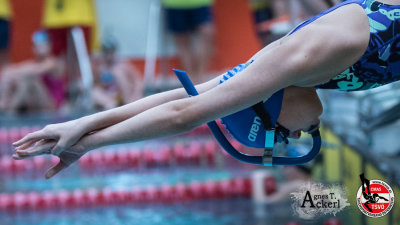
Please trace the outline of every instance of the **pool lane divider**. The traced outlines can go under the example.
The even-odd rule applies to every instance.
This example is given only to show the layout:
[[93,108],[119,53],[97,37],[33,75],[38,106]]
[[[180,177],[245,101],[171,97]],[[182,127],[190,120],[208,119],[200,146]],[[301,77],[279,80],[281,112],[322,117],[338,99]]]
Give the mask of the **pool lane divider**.
[[167,204],[194,201],[218,199],[250,198],[252,193],[252,179],[244,177],[238,177],[229,180],[211,181],[199,182],[195,181],[188,184],[178,183],[173,186],[166,184],[159,186],[149,186],[145,188],[133,188],[130,190],[113,190],[106,188],[99,190],[93,188],[85,190],[77,189],[71,191],[61,190],[57,192],[51,192],[47,191],[41,192],[31,192],[25,193],[21,192],[11,193],[0,193],[0,210],[10,211],[33,210],[47,210],[86,207],[119,205],[124,204]]

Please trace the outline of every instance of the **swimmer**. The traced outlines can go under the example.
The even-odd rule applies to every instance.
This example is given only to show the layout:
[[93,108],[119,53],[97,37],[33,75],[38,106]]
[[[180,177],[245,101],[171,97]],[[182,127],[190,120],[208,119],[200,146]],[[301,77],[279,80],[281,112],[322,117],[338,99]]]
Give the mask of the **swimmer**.
[[291,166],[284,166],[280,174],[283,178],[282,182],[278,182],[277,185],[276,190],[271,193],[267,193],[266,189],[265,178],[273,176],[269,171],[264,169],[258,170],[253,174],[253,200],[258,203],[267,204],[276,204],[285,203],[290,199],[291,193],[295,192],[303,185],[314,182],[312,178],[312,170],[313,164],[305,164],[307,165]]
[[[400,79],[400,14],[400,4],[398,0],[351,0],[340,4],[300,25],[286,36],[272,43],[257,53],[245,64],[246,68],[240,71],[232,70],[229,74],[221,75],[207,82],[197,85],[199,95],[188,98],[184,89],[178,89],[150,96],[117,108],[84,117],[64,123],[49,125],[36,132],[29,134],[13,144],[16,148],[15,159],[21,159],[44,154],[53,154],[60,157],[60,162],[46,172],[47,179],[77,160],[88,151],[110,144],[141,141],[186,132],[203,124],[250,107],[267,99],[280,90],[284,89],[284,93],[281,112],[278,120],[279,124],[288,130],[287,136],[299,138],[301,130],[306,131],[312,126],[319,123],[319,117],[323,110],[315,88],[335,89],[343,91],[365,90],[394,82]],[[221,80],[226,80],[221,85]]]
[[117,43],[110,38],[102,43],[101,55],[93,60],[94,86],[92,93],[93,101],[96,108],[102,109],[109,109],[132,102],[142,97],[143,95],[143,83],[138,70],[126,60],[120,59],[117,55]]
[[58,109],[62,106],[65,101],[65,70],[64,59],[61,57],[57,57],[52,54],[52,49],[51,40],[46,32],[42,30],[37,30],[32,36],[32,42],[34,57],[33,59],[7,65],[0,71],[2,75],[0,81],[0,110],[3,110],[12,112],[37,111],[39,112]]
[[306,166],[300,165],[302,166],[287,166],[283,168],[283,176],[286,180],[281,184],[279,186],[276,192],[271,195],[264,198],[262,202],[266,204],[276,204],[284,202],[290,200],[290,194],[294,192],[303,185],[308,183],[313,182],[312,175],[312,169],[308,165]]

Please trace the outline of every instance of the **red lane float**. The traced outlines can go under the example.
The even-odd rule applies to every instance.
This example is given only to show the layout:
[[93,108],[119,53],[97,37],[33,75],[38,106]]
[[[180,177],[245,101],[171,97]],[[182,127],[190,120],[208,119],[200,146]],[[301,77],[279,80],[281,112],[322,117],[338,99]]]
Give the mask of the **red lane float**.
[[20,127],[14,127],[4,128],[0,128],[0,143],[12,143],[22,138],[28,134],[36,131],[41,129],[41,127],[37,126],[24,126]]
[[265,194],[268,195],[274,194],[277,190],[277,182],[275,177],[273,176],[269,176],[264,178],[264,186]]
[[113,190],[106,188],[99,190],[92,188],[85,191],[78,189],[71,191],[61,190],[56,193],[47,191],[43,192],[31,192],[27,193],[17,192],[13,194],[0,193],[0,210],[16,211],[21,210],[37,210],[61,208],[92,207],[91,206],[123,204],[137,204],[162,203],[182,202],[209,199],[219,199],[245,197],[249,197],[251,189],[251,180],[247,178],[236,178],[231,180],[196,182],[196,181],[189,184],[177,183],[174,187],[167,184],[158,187],[151,185],[144,189],[134,188],[130,190]]
[[324,225],[342,225],[342,224],[341,220],[334,218],[332,218],[324,222]]

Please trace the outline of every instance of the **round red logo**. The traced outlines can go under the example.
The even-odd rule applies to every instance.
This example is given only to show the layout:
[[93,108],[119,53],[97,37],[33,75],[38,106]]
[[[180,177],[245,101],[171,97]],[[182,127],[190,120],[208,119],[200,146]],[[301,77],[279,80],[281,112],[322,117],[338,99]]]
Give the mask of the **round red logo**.
[[392,208],[394,204],[394,193],[392,189],[388,184],[383,181],[379,180],[372,180],[362,179],[362,185],[359,189],[357,195],[357,204],[362,213],[370,217],[381,217],[387,214]]

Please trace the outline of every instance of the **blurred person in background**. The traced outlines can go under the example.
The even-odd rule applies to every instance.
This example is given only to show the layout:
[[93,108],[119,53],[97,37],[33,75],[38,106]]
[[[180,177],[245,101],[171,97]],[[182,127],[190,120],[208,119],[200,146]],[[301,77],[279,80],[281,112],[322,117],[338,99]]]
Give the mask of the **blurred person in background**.
[[250,7],[252,10],[258,36],[263,46],[265,46],[269,43],[273,41],[271,38],[271,34],[270,30],[264,29],[259,29],[258,25],[264,22],[270,21],[274,16],[273,13],[273,0],[250,0]]
[[9,50],[10,30],[10,26],[12,13],[10,5],[9,0],[0,0],[0,69],[9,62]]
[[[46,31],[52,41],[51,45],[53,56],[59,56],[64,58],[66,67],[68,104],[62,109],[66,112],[74,109],[80,105],[81,101],[82,92],[88,91],[82,85],[82,79],[87,76],[91,76],[82,72],[80,65],[85,64],[90,67],[90,62],[87,61],[93,50],[99,50],[100,44],[97,29],[97,17],[95,4],[95,0],[43,0],[43,9],[41,25]],[[79,47],[80,52],[85,56],[79,60],[77,51]],[[76,35],[72,36],[72,31],[76,28]],[[86,47],[80,47],[84,45]]]
[[53,56],[51,52],[51,42],[45,31],[40,30],[35,32],[32,36],[34,59],[25,61],[19,63],[11,64],[3,68],[0,83],[0,109],[11,112],[36,112],[40,111],[53,110],[60,107],[64,101],[64,64],[62,60]]
[[[253,201],[260,203],[269,204],[275,204],[284,203],[290,200],[291,194],[296,191],[302,186],[313,182],[312,174],[314,166],[322,161],[322,156],[317,154],[316,158],[306,164],[294,166],[287,166],[283,167],[280,173],[276,174],[276,180],[281,180],[277,177],[282,177],[282,180],[274,185],[273,192],[269,193],[267,189],[272,187],[267,187],[267,185],[271,185],[271,183],[266,183],[265,178],[270,177],[274,177],[269,170],[264,170],[266,169],[255,171],[253,174],[253,183],[258,185],[258,187],[253,187]],[[287,146],[287,155],[291,157],[300,157],[307,154],[309,149],[302,145],[295,145]]]
[[302,6],[302,11],[304,14],[302,19],[307,19],[311,17],[316,15],[322,11],[323,11],[339,3],[339,0],[299,0],[299,2]]
[[276,192],[272,194],[267,196],[262,196],[264,197],[256,200],[262,202],[266,204],[275,204],[283,202],[290,200],[291,194],[297,190],[303,185],[313,181],[312,176],[312,170],[310,165],[299,165],[297,166],[287,166],[283,167],[282,174],[284,181],[279,184]]
[[101,109],[109,109],[126,104],[143,97],[143,82],[138,70],[129,62],[118,58],[117,53],[117,44],[113,40],[108,40],[103,42],[100,56],[93,60],[94,81],[95,81],[92,95],[95,106]]
[[97,20],[94,0],[45,0],[43,5],[44,9],[42,20],[42,26],[47,32],[52,41],[52,53],[57,56],[65,54],[67,50],[68,41],[68,37],[73,27],[79,27],[82,29],[85,39],[88,52],[99,47],[99,39],[97,31]]
[[213,0],[163,0],[163,5],[165,9],[166,13],[167,28],[173,34],[175,41],[179,59],[184,69],[193,75],[194,83],[198,83],[204,80],[204,75],[206,75],[210,60],[210,58],[213,54],[214,43],[214,36],[215,30],[213,22],[212,10]]
[[[325,10],[341,2],[338,0],[301,0],[297,1],[285,0],[250,0],[256,17],[256,29],[263,44],[263,46],[282,37],[296,26],[302,21],[316,15],[320,12]],[[270,11],[272,15],[269,15]]]

